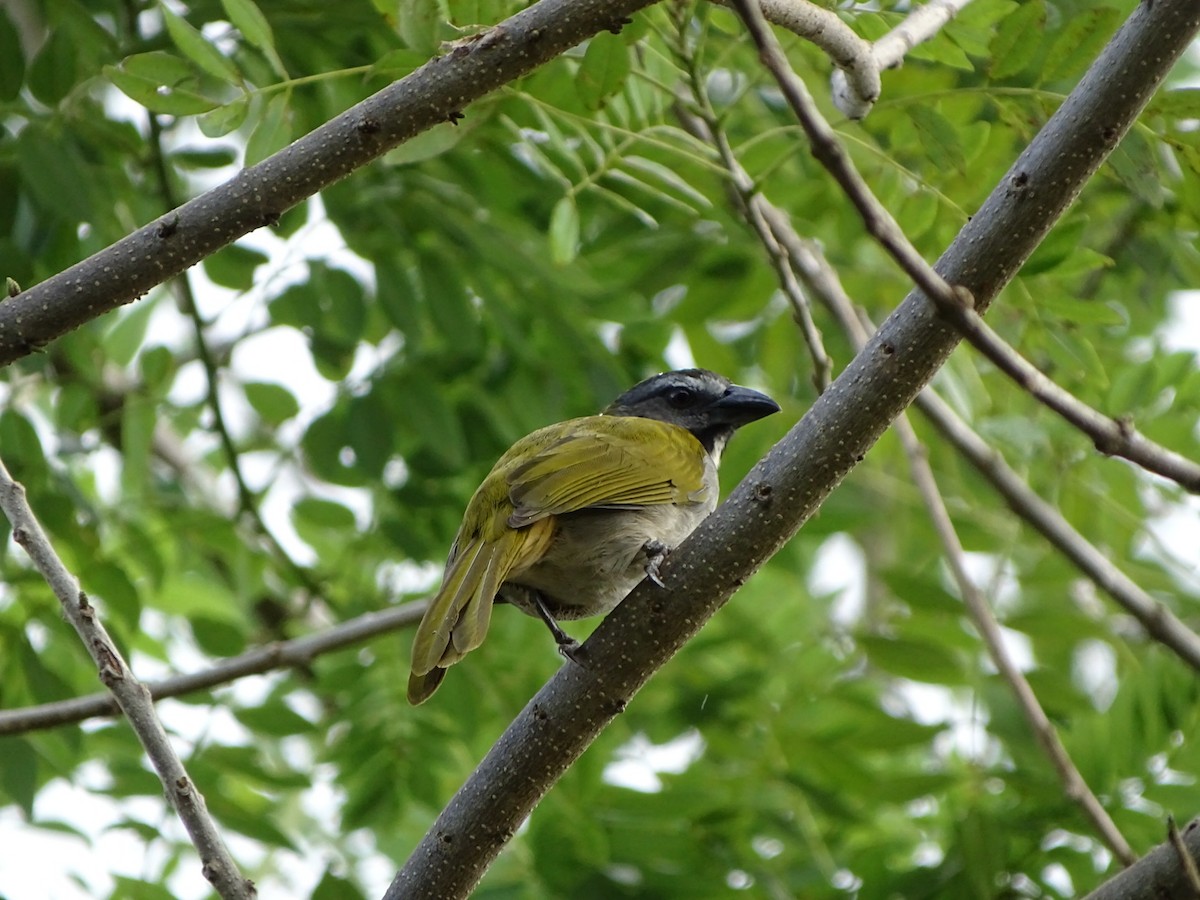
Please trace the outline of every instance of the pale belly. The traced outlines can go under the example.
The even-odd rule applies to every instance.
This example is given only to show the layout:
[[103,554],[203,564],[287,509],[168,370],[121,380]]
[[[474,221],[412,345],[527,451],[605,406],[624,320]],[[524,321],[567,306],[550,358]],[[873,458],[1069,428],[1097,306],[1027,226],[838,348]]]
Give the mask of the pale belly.
[[537,564],[503,584],[496,601],[511,603],[530,615],[537,616],[530,590],[539,593],[547,609],[555,619],[567,620],[590,617],[610,612],[646,575],[647,555],[644,548],[648,542],[657,542],[669,549],[678,546],[715,507],[715,501],[684,506],[657,506],[634,510],[586,510],[559,517],[551,548]]

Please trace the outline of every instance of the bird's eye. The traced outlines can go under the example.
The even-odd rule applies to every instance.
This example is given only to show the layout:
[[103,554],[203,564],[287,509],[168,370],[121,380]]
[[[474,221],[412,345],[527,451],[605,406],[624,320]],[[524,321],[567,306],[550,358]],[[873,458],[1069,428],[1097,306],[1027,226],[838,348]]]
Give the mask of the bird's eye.
[[683,409],[691,405],[694,399],[694,392],[690,389],[681,387],[677,387],[670,390],[666,395],[666,399],[669,405],[676,409]]

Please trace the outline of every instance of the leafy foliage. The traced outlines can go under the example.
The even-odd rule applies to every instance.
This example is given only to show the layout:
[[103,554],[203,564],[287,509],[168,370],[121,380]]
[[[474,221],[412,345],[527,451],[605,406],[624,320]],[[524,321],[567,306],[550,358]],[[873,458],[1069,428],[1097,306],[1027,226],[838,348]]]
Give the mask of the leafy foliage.
[[[786,411],[739,434],[722,467],[728,489],[814,399],[799,335],[759,245],[730,202],[718,154],[682,126],[677,109],[694,68],[741,162],[802,233],[819,240],[854,300],[879,321],[909,289],[816,162],[727,9],[701,4],[652,8],[619,33],[601,36],[281,217],[270,237],[250,236],[205,261],[181,290],[165,287],[64,337],[3,373],[0,454],[138,671],[182,670],[380,608],[429,587],[471,492],[508,444],[539,425],[594,410],[638,378],[687,359],[770,390]],[[478,889],[484,898],[726,896],[985,897],[1066,894],[1099,883],[1113,864],[1061,787],[965,619],[895,442],[885,439],[816,517],[639,696],[545,801]],[[6,275],[27,286],[61,270],[343,111],[439,50],[520,8],[510,0],[320,4],[306,0],[157,3],[62,0],[13,4],[0,14],[0,252]],[[388,635],[297,669],[163,705],[216,819],[254,843],[242,856],[255,880],[319,898],[373,897],[508,721],[559,663],[540,623],[500,609],[489,641],[418,711],[405,706],[406,639]],[[990,322],[1060,385],[1187,456],[1199,457],[1200,372],[1177,317],[1200,278],[1199,94],[1181,70],[991,311]],[[1015,644],[1027,648],[1030,678],[1087,781],[1138,850],[1159,841],[1165,812],[1186,820],[1200,807],[1196,674],[1152,642],[1002,504],[980,478],[918,421],[950,510]],[[831,118],[867,180],[928,259],[943,250],[1132,7],[1126,0],[978,0],[884,81],[883,100],[862,124]],[[1086,440],[964,349],[944,369],[936,388],[1075,528],[1188,623],[1200,622],[1195,564],[1164,537],[1170,518],[1196,525],[1177,489],[1097,454]],[[0,738],[0,801],[20,809],[32,828],[71,827],[39,815],[39,796],[61,778],[121,801],[161,795],[126,727],[117,722]],[[59,700],[99,688],[51,594],[17,553],[0,558],[0,705],[7,709]],[[111,883],[111,896],[162,896],[166,882],[199,890],[190,847],[140,806],[124,806],[124,828],[166,851],[157,870]],[[645,793],[616,782],[609,767],[640,736],[663,745],[685,736],[697,757]],[[813,46],[789,40],[792,63],[820,96],[830,64]],[[846,15],[870,39],[898,23],[904,3]],[[853,354],[831,318],[817,316],[837,365]]]

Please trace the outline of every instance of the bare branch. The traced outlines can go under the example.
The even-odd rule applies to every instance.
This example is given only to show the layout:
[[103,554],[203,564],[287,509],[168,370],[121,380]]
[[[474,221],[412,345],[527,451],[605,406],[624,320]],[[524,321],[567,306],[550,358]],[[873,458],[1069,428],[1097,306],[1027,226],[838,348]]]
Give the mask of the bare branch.
[[1169,840],[1141,858],[1137,863],[1118,874],[1087,895],[1083,900],[1196,900],[1197,892],[1190,879],[1183,859],[1190,859],[1193,870],[1200,859],[1200,821],[1193,820],[1185,828],[1181,836],[1182,849]]
[[[791,31],[814,44],[827,54],[835,66],[831,81],[832,97],[837,108],[850,119],[859,120],[868,114],[881,93],[881,71],[901,65],[905,55],[915,46],[930,39],[971,0],[933,0],[913,10],[902,23],[873,43],[862,38],[834,12],[806,0],[758,0],[765,20]],[[729,6],[729,0],[715,0]]]
[[440,123],[456,120],[468,104],[525,74],[600,31],[620,29],[633,14],[654,0],[541,0],[504,21],[454,45],[452,49],[256,165],[76,265],[0,303],[0,367],[35,351],[56,337],[112,309],[129,302],[250,231],[274,223],[283,212],[412,137]]
[[[422,600],[359,616],[317,633],[263,646],[224,660],[198,672],[174,676],[144,685],[154,701],[215,688],[244,677],[279,669],[306,666],[319,656],[359,644],[417,623],[425,611],[427,601]],[[0,736],[23,733],[72,723],[95,717],[116,715],[121,710],[110,693],[99,693],[20,709],[0,711]]]
[[916,8],[896,27],[874,42],[873,51],[880,66],[884,68],[892,68],[900,65],[905,55],[914,47],[934,37],[942,27],[955,17],[972,0],[930,0],[923,5]]
[[678,116],[690,132],[713,145],[729,175],[729,192],[732,200],[768,251],[769,259],[776,273],[781,289],[790,302],[798,325],[813,362],[812,380],[818,394],[827,389],[832,376],[833,364],[824,346],[822,335],[812,316],[809,302],[787,259],[787,250],[777,242],[757,203],[758,193],[755,184],[738,162],[712,105],[701,73],[696,64],[694,49],[688,45],[686,18],[682,9],[676,5],[675,50],[689,77],[690,100],[696,114],[677,108]]
[[[901,414],[894,424],[915,483],[923,499],[966,608],[1001,677],[1008,684],[1035,737],[1057,773],[1069,799],[1077,804],[1105,843],[1126,866],[1135,862],[1138,858],[1078,770],[1020,668],[1013,661],[1004,644],[1000,627],[988,604],[968,574],[964,559],[964,553],[927,456],[905,412]],[[714,145],[738,190],[734,198],[742,215],[754,229],[777,271],[785,265],[793,283],[798,275],[792,270],[786,250],[781,256],[779,248],[803,244],[785,216],[754,188],[752,180],[730,149],[726,136],[715,117],[705,117],[703,122],[685,122],[685,126]],[[838,310],[838,318],[847,325],[848,335],[859,349],[866,343],[866,331],[857,321],[835,272],[822,270],[823,257],[813,248],[803,245],[796,254],[806,274],[819,281],[828,307]],[[686,54],[686,47],[680,44],[697,102],[705,112],[703,88],[693,57]],[[797,296],[787,288],[787,281],[781,278],[781,287],[795,305]]]
[[1173,816],[1168,816],[1167,821],[1169,842],[1177,852],[1179,861],[1184,871],[1187,880],[1195,896],[1200,898],[1200,871],[1195,860],[1189,852],[1183,837],[1177,825]]
[[[931,0],[927,3],[913,10],[901,24],[870,45],[870,62],[879,70],[900,66],[905,56],[913,47],[930,39],[971,0]],[[837,108],[849,118],[857,120],[866,117],[878,96],[865,95],[857,84],[867,81],[863,76],[852,78],[850,70],[837,68],[831,76],[832,95]],[[880,76],[876,74],[874,80],[879,82]]]
[[1130,866],[1139,859],[1079,772],[1027,680],[1006,649],[1000,626],[987,602],[972,580],[966,568],[964,551],[946,507],[924,450],[906,415],[901,415],[894,424],[908,460],[913,480],[921,495],[942,545],[944,554],[967,610],[1001,677],[1009,686],[1038,743],[1053,766],[1069,799],[1078,805],[1104,842],[1124,865]]
[[[581,648],[588,666],[565,664],[523,709],[430,828],[385,893],[388,900],[421,896],[465,897],[546,792],[667,659],[674,655],[764,562],[790,539],[927,383],[960,340],[958,333],[930,314],[926,298],[911,293],[865,347],[779,443],[752,470],[731,495],[668,559],[660,573],[665,589],[644,581],[602,622]],[[984,305],[992,300],[1114,146],[1092,130],[1097,121],[1116,138],[1123,134],[1191,39],[1200,16],[1195,0],[1159,0],[1139,5],[1073,93],[1019,159],[1017,165],[1044,164],[1053,176],[1037,204],[1015,204],[1003,181],[941,260],[949,277],[963,282]]]
[[[1184,662],[1200,673],[1200,636],[1127,576],[1070,524],[1054,506],[1043,499],[1005,461],[1003,457],[966,424],[932,388],[920,392],[914,403],[951,445],[987,479],[1015,513],[1031,525],[1088,578],[1138,620],[1149,635],[1175,653]],[[788,257],[812,292],[826,305],[857,348],[862,349],[875,325],[859,321],[838,277],[817,246],[796,233],[787,215],[760,196],[755,198],[779,242],[788,249]]]
[[[766,19],[811,42],[827,54],[836,67],[832,82],[834,103],[850,119],[861,119],[869,112],[881,93],[881,66],[875,56],[871,42],[862,38],[833,11],[816,5],[808,0],[759,0],[761,10]],[[730,0],[721,0],[726,6]]]
[[[811,142],[814,156],[826,167],[859,212],[869,233],[892,255],[921,291],[935,303],[940,314],[953,324],[967,340],[1035,398],[1093,439],[1099,452],[1121,456],[1157,474],[1173,480],[1190,491],[1200,493],[1200,466],[1140,435],[1128,421],[1115,420],[1096,411],[1048,379],[1002,340],[973,308],[975,300],[964,286],[950,284],[922,258],[884,206],[880,203],[853,164],[828,123],[823,119],[802,81],[792,71],[774,35],[753,0],[730,0],[758,45],[762,61],[775,78]],[[1032,170],[1017,163],[1007,185],[1021,195],[1029,185]]]
[[1034,398],[1092,439],[1097,450],[1105,455],[1121,457],[1149,471],[1175,482],[1192,493],[1200,493],[1200,465],[1150,440],[1136,430],[1129,418],[1113,418],[1091,407],[1047,377],[1006,342],[972,309],[957,304],[943,311],[974,347]]
[[98,668],[100,680],[106,685],[130,723],[163,784],[167,797],[182,821],[200,857],[203,874],[224,900],[248,900],[256,895],[253,883],[243,877],[223,841],[200,793],[189,777],[156,715],[149,693],[131,672],[99,620],[97,613],[78,583],[58,557],[27,502],[23,487],[14,481],[0,460],[0,505],[12,526],[14,541],[22,546],[57,597],[67,618],[75,629]]
[[1029,487],[1023,479],[1005,463],[1002,456],[960,419],[950,406],[933,392],[925,391],[916,399],[916,404],[934,425],[993,486],[1005,499],[1010,508],[1036,529],[1090,579],[1136,618],[1149,635],[1167,647],[1196,671],[1200,673],[1200,637],[1162,603],[1156,600],[1133,581],[1082,535],[1050,504]]

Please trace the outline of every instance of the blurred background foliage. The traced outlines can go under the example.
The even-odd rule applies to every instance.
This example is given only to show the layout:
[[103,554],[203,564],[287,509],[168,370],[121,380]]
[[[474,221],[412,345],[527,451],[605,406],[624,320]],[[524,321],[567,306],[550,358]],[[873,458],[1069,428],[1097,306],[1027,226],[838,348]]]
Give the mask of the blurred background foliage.
[[[909,289],[816,162],[729,11],[705,2],[657,5],[397,150],[136,303],[69,334],[0,374],[0,453],[141,676],[160,677],[417,596],[434,584],[468,495],[511,441],[542,424],[595,410],[644,375],[691,361],[772,392],[785,411],[740,433],[722,467],[727,491],[813,401],[809,359],[762,250],[729,201],[718,156],[679,124],[695,70],[740,160],[803,234],[819,240],[854,300],[880,321]],[[1063,791],[965,618],[896,442],[888,435],[803,530],[645,690],[549,795],[484,880],[479,898],[1072,896],[1102,881],[1115,865]],[[0,14],[0,269],[24,287],[50,276],[278,149],[419,65],[441,46],[521,8],[511,0],[195,2],[11,0]],[[408,636],[392,634],[291,670],[160,705],[211,808],[265,896],[374,897],[505,725],[560,663],[540,622],[501,610],[489,641],[418,711],[404,704]],[[994,307],[990,322],[1063,386],[1186,455],[1200,457],[1196,302],[1200,276],[1200,97],[1193,54]],[[1155,644],[1025,525],[918,419],[950,510],[1028,675],[1087,780],[1137,850],[1161,841],[1167,812],[1185,821],[1200,809],[1196,674]],[[875,190],[928,259],[939,255],[1134,5],[1127,0],[978,0],[884,80],[883,99],[863,123],[846,122],[827,104],[828,59],[793,37],[788,52]],[[935,382],[943,397],[1094,544],[1187,622],[1200,626],[1196,509],[1178,490],[1104,457],[968,350],[959,350]],[[207,886],[126,726],[107,721],[0,738],[0,802],[6,828],[75,834],[79,896],[203,897]],[[13,709],[96,691],[95,672],[22,553],[0,557],[0,707]],[[886,1],[837,7],[859,34],[873,39],[897,23],[908,4]],[[54,800],[78,791],[113,800],[100,827]],[[816,313],[837,368],[853,354],[833,319]],[[130,868],[103,849],[115,832],[148,852]],[[1,871],[0,894],[29,894]]]

